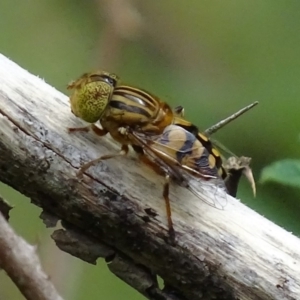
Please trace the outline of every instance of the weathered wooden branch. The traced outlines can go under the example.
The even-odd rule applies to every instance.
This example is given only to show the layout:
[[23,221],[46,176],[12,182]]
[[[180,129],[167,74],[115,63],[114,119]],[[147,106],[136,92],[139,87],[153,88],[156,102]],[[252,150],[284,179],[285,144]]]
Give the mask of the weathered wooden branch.
[[[78,180],[76,173],[81,164],[101,155],[117,151],[120,147],[107,137],[100,138],[92,134],[68,134],[67,127],[79,127],[83,124],[71,114],[67,97],[7,59],[0,55],[0,180],[30,197],[33,203],[42,207],[45,212],[63,220],[66,230],[53,234],[59,247],[93,263],[98,255],[104,257],[112,264],[111,270],[150,299],[285,299],[300,299],[300,241],[294,236],[251,210],[235,199],[228,196],[228,203],[224,210],[218,210],[198,200],[187,189],[171,184],[171,205],[177,240],[175,245],[169,244],[162,189],[163,179],[138,161],[134,155],[109,160],[89,169],[82,180]],[[164,279],[166,287],[164,291],[159,290],[156,281],[156,274]],[[84,244],[85,248],[77,249],[79,244]]]

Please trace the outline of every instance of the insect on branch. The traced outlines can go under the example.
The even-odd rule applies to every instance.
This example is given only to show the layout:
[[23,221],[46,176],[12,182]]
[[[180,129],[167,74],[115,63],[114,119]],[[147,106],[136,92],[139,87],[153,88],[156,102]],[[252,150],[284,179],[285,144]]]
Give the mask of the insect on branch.
[[[171,182],[170,195],[173,222],[176,235],[176,244],[168,244],[168,230],[165,207],[162,198],[162,186],[164,179],[131,155],[103,161],[87,170],[81,180],[76,175],[82,165],[100,156],[118,151],[118,145],[110,138],[97,136],[91,133],[68,133],[67,128],[85,126],[71,112],[68,98],[40,79],[30,74],[3,56],[0,56],[0,76],[1,80],[0,97],[0,180],[31,198],[32,203],[77,229],[85,236],[100,241],[137,266],[142,266],[163,279],[166,287],[175,287],[180,299],[200,300],[205,299],[249,299],[264,300],[268,299],[283,300],[297,299],[300,293],[300,278],[297,260],[300,255],[300,240],[228,195],[225,210],[218,210],[201,201],[187,189]],[[141,292],[151,299],[147,289],[143,287]],[[171,294],[162,299],[172,299]]]

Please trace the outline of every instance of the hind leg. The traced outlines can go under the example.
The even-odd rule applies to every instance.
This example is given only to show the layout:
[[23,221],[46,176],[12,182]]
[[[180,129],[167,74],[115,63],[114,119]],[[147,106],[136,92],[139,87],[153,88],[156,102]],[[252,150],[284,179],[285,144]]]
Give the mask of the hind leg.
[[166,174],[165,177],[165,181],[163,189],[163,197],[165,201],[166,211],[168,225],[168,229],[172,244],[175,240],[175,233],[174,229],[173,224],[171,213],[171,208],[169,196],[169,186],[170,178],[169,174]]

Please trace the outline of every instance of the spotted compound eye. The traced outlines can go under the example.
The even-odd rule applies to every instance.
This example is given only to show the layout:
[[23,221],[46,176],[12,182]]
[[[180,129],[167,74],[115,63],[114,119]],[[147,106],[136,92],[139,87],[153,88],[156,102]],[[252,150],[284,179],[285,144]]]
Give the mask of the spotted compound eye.
[[85,121],[90,123],[94,123],[98,121],[101,117],[108,105],[113,89],[111,85],[103,81],[93,81],[86,84],[82,85],[79,89],[75,90],[73,95],[70,97],[71,107],[71,111],[78,117]]

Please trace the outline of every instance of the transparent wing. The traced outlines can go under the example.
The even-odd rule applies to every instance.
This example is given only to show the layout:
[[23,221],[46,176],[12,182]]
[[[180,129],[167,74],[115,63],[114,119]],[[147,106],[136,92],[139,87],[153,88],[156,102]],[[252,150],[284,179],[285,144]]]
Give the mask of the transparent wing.
[[220,179],[213,179],[206,181],[199,178],[190,177],[188,181],[188,189],[199,199],[211,206],[218,209],[223,210],[227,204],[227,193],[226,188],[224,182]]
[[191,173],[195,176],[198,176],[204,178],[218,178],[218,170],[215,164],[215,162],[210,160],[210,154],[203,144],[198,140],[196,136],[179,126],[173,125],[169,125],[161,135],[150,136],[133,133],[146,147],[145,152],[147,152],[147,148],[163,159],[169,161],[170,164],[174,164]]
[[222,155],[222,159],[224,159],[224,157],[223,153],[227,154],[233,157],[237,157],[233,152],[219,141],[215,139],[210,137],[210,139],[211,141],[214,146],[215,147],[219,150],[221,150]]
[[[171,175],[171,177],[181,185],[189,189],[196,197],[209,205],[218,209],[224,209],[227,203],[227,194],[224,182],[223,180],[216,176],[208,175],[205,180],[204,177],[200,172],[207,168],[207,155],[201,150],[205,148],[196,140],[195,136],[188,133],[186,136],[186,131],[180,127],[176,126],[170,126],[160,135],[150,137],[146,135],[142,135],[135,133],[132,134],[143,147],[146,155]],[[190,160],[185,160],[186,164],[181,164],[179,158],[182,154],[182,157],[186,156]],[[197,162],[199,157],[203,157],[204,164],[200,165],[192,164]]]

